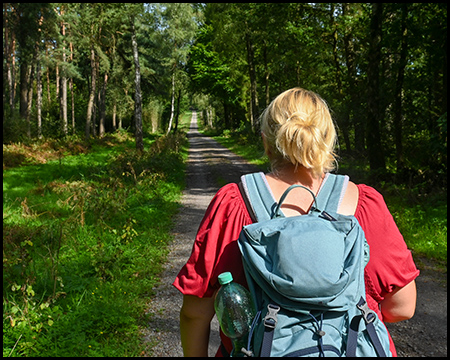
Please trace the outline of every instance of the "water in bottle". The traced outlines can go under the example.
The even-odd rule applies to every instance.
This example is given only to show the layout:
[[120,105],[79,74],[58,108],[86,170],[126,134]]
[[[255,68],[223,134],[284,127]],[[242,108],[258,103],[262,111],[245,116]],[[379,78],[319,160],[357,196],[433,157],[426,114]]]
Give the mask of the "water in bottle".
[[216,314],[223,333],[233,341],[233,350],[231,354],[234,358],[245,355],[240,351],[242,347],[246,347],[248,335],[253,319],[256,313],[249,291],[239,284],[233,282],[233,278],[231,272],[224,272],[217,277],[221,286],[216,295],[214,305]]

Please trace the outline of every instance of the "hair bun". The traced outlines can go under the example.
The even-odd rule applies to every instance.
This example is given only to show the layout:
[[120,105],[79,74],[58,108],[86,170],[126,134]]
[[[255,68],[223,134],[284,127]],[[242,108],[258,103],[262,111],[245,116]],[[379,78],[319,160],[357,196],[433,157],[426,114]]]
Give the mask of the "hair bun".
[[300,88],[294,88],[279,95],[263,113],[261,128],[266,138],[271,156],[272,169],[283,165],[287,161],[295,166],[299,164],[311,169],[318,176],[325,172],[333,169],[335,159],[334,148],[337,138],[333,123],[327,106],[324,100],[314,93]]
[[319,120],[315,114],[308,114],[304,113],[296,112],[289,117],[286,121],[284,125],[288,128],[293,128],[297,131],[304,131],[313,133],[319,131],[317,124]]

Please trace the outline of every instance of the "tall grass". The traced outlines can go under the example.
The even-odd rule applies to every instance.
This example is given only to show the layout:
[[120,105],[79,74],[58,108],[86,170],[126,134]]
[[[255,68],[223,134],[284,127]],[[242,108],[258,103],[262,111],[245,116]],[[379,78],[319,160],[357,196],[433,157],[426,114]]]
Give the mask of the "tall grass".
[[[136,356],[151,353],[150,344],[142,342],[139,331],[146,323],[151,314],[145,315],[146,304],[153,291],[166,256],[173,216],[177,211],[184,182],[184,164],[186,157],[185,133],[164,137],[150,136],[145,139],[145,152],[141,155],[136,153],[132,139],[123,132],[118,132],[74,154],[64,142],[58,143],[60,156],[48,161],[13,155],[19,152],[4,146],[4,150],[15,163],[3,172],[3,356]],[[15,144],[24,153],[30,150]]]

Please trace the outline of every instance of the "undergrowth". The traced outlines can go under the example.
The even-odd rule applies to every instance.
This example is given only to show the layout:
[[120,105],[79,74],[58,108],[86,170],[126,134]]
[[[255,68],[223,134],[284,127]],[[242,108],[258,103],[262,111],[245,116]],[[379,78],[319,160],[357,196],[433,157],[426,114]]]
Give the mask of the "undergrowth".
[[132,139],[124,132],[118,132],[105,138],[86,145],[81,141],[74,141],[21,146],[17,144],[4,145],[3,186],[3,356],[140,356],[152,350],[140,340],[139,328],[145,325],[151,314],[145,315],[146,304],[158,280],[171,238],[172,217],[178,210],[181,191],[184,185],[185,134],[146,137],[144,154],[136,153]]

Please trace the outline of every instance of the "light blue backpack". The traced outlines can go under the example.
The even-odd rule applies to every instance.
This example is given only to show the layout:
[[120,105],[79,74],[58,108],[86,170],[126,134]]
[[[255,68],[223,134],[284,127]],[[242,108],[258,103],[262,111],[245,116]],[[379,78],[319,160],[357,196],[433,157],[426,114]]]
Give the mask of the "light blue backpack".
[[[255,356],[392,356],[389,347],[389,339],[386,328],[374,311],[370,310],[366,303],[364,276],[364,268],[369,258],[369,248],[363,231],[355,217],[337,214],[337,210],[348,183],[348,176],[327,174],[316,198],[310,190],[300,185],[293,185],[286,190],[278,204],[274,199],[263,173],[245,174],[241,179],[243,197],[248,199],[247,206],[257,221],[243,228],[238,243],[242,256],[246,278],[258,313],[253,322],[249,337],[248,346],[244,353]],[[308,214],[285,218],[280,208],[288,192],[297,187],[301,187],[309,191],[314,198],[314,204]]]

